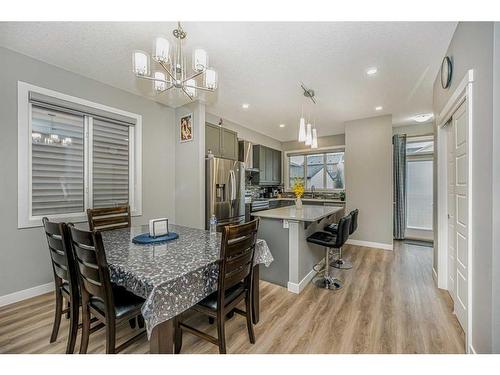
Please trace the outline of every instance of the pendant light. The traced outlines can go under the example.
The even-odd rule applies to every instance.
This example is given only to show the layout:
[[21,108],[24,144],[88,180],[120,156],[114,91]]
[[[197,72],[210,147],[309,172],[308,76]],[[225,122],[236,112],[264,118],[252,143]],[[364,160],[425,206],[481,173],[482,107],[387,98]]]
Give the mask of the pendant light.
[[304,116],[300,118],[299,127],[299,132],[298,141],[301,142],[305,142],[306,140],[306,128]]
[[317,133],[317,132],[316,128],[313,128],[312,131],[312,141],[311,148],[314,149],[318,148]]
[[312,142],[312,126],[310,122],[308,122],[306,128],[306,136],[305,145],[307,146],[311,146]]

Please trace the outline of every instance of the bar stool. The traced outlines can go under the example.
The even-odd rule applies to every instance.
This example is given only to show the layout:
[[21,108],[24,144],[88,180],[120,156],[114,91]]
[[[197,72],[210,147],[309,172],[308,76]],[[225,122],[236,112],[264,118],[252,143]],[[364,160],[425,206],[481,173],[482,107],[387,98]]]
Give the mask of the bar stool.
[[[352,263],[348,260],[342,259],[342,249],[340,246],[339,251],[339,258],[332,263],[331,266],[336,268],[343,269],[352,269]],[[355,232],[357,228],[357,222],[359,211],[357,208],[349,213],[349,216],[351,216],[351,224],[349,230],[349,236]],[[323,229],[331,234],[336,234],[338,229],[338,224],[330,224]]]
[[349,229],[351,225],[351,215],[344,216],[346,217],[341,218],[338,224],[338,230],[336,234],[332,234],[324,232],[316,232],[307,238],[307,242],[319,245],[325,247],[325,266],[324,275],[316,278],[313,282],[317,287],[332,290],[336,290],[342,288],[344,282],[330,275],[330,249],[340,249],[347,240],[349,235]]

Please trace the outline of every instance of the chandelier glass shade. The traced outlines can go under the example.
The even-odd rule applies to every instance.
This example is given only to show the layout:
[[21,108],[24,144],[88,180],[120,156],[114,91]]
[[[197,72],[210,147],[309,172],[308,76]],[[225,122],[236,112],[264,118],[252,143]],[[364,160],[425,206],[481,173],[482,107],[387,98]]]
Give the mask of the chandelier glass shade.
[[152,81],[155,92],[159,94],[175,88],[180,90],[192,100],[197,96],[198,90],[212,92],[217,89],[218,77],[217,72],[213,69],[209,68],[209,60],[207,52],[203,49],[197,48],[193,50],[192,60],[192,64],[187,65],[187,59],[184,54],[182,44],[187,35],[178,22],[177,29],[173,30],[173,34],[177,41],[175,47],[172,49],[169,40],[163,37],[158,37],[154,39],[153,48],[151,57],[162,69],[151,74],[150,56],[145,51],[133,51],[133,71],[136,77]]

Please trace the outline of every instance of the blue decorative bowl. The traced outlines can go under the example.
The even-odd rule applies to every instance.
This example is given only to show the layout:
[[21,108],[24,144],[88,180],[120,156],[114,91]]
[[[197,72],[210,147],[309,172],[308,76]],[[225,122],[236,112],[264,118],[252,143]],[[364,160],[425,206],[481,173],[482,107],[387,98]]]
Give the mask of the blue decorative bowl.
[[155,237],[151,237],[149,233],[147,233],[141,234],[133,238],[132,241],[135,244],[154,244],[166,242],[174,240],[178,238],[179,237],[177,233],[173,232],[169,232],[168,234],[160,236]]

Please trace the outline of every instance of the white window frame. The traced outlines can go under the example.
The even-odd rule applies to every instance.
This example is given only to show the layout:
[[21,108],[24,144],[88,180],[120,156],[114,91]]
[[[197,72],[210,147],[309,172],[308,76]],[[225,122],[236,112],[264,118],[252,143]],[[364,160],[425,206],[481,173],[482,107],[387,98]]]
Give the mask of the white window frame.
[[[32,105],[29,101],[29,92],[34,92],[63,100],[135,119],[136,124],[129,127],[129,203],[132,216],[142,216],[142,116],[122,110],[61,93],[24,82],[18,80],[18,228],[26,228],[42,226],[41,220],[42,216],[32,216],[32,142],[31,138],[32,128]],[[86,208],[92,208],[92,162],[91,158],[92,152],[91,136],[89,132],[92,128],[89,124],[91,117],[85,115],[84,120],[85,143],[84,152],[84,212],[52,215],[43,215],[52,220],[59,221],[83,222],[87,221]]]
[[[300,150],[292,150],[284,152],[285,156],[283,162],[284,165],[283,170],[283,175],[285,190],[287,193],[292,191],[290,186],[289,177],[289,154],[300,155],[311,155],[331,153],[344,152],[344,158],[345,156],[345,145],[337,145],[339,146],[323,147],[307,150],[302,149]],[[344,177],[344,189],[317,189],[315,186],[315,191],[318,192],[330,193],[341,192],[346,190],[346,182]],[[304,165],[305,174],[308,166]],[[305,192],[309,192],[312,190],[306,188]],[[306,158],[303,162],[307,163]],[[305,185],[308,184],[304,181]],[[326,159],[325,162],[326,167]],[[326,180],[325,183],[326,186]]]

